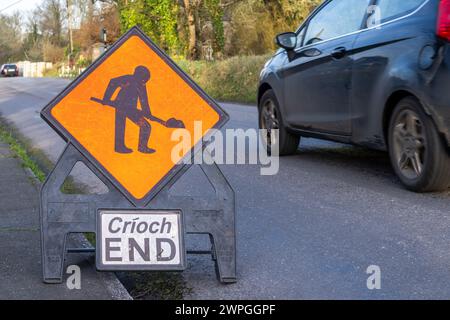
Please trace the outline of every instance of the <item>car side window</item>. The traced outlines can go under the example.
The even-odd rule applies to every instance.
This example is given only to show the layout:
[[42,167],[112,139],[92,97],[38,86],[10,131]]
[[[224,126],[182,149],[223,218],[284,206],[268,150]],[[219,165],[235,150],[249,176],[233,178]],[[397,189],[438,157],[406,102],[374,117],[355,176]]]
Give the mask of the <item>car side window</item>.
[[410,13],[417,9],[425,0],[409,0],[405,1],[393,0],[379,0],[377,3],[381,18],[381,23],[382,23],[401,17]]
[[371,1],[369,0],[333,0],[326,5],[316,14],[312,17],[308,25],[304,41],[304,45],[308,45],[317,42],[326,40],[357,31],[361,28],[362,23]]
[[298,30],[297,37],[297,48],[301,47],[303,45],[303,41],[306,30],[306,29],[304,26],[299,32]]

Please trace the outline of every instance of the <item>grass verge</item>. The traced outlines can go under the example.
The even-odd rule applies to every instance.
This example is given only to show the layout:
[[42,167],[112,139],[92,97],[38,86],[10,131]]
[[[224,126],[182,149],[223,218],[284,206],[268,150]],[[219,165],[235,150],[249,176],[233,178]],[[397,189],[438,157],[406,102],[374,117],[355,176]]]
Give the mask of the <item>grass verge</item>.
[[182,275],[180,272],[117,272],[118,277],[127,289],[132,297],[137,300],[181,300],[186,295],[191,293],[191,289],[187,287]]
[[34,162],[24,146],[13,136],[12,131],[8,129],[0,123],[0,140],[8,144],[10,148],[13,153],[14,157],[21,159],[22,166],[25,168],[29,168],[40,182],[44,182],[46,175],[42,169]]

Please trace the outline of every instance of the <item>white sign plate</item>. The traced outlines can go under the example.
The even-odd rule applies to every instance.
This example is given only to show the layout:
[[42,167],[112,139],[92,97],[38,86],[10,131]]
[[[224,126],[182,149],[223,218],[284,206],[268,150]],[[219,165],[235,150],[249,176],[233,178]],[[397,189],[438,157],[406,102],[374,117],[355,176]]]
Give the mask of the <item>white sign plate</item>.
[[186,264],[185,260],[184,237],[181,211],[162,211],[150,210],[144,211],[132,210],[100,210],[97,217],[97,269],[102,270],[184,270]]

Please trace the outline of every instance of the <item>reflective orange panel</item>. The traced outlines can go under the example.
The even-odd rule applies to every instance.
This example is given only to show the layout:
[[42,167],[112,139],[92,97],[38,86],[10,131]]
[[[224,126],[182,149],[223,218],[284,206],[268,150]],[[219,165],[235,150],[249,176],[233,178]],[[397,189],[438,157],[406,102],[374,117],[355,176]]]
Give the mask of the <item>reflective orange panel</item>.
[[[136,86],[133,76],[137,66],[142,66],[151,72],[150,80],[144,84],[152,115],[164,120],[174,118],[182,122],[194,138],[194,121],[202,121],[203,135],[219,122],[219,114],[193,89],[156,53],[138,36],[134,35],[129,38],[99,66],[89,74],[71,91],[51,109],[51,114],[113,177],[136,199],[143,199],[175,165],[171,159],[171,149],[178,142],[170,142],[170,136],[174,129],[153,121],[129,118],[127,112],[122,115],[126,118],[124,139],[125,145],[132,151],[128,153],[118,153],[115,149],[116,108],[93,101],[91,97],[102,99],[111,80],[118,78],[122,79],[110,100],[120,99],[131,109],[137,103],[136,110],[143,109],[141,101],[135,103],[133,96],[143,95]],[[138,151],[140,125],[140,121],[145,121],[152,127],[147,147],[156,150],[152,154]],[[121,90],[128,90],[128,95],[119,99]],[[192,148],[198,141],[191,141]]]

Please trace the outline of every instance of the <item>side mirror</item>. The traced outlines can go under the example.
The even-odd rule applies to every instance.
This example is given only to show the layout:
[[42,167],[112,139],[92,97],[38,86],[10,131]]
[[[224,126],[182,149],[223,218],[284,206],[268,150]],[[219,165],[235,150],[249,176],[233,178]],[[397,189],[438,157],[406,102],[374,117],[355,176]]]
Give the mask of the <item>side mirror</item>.
[[288,51],[291,51],[295,49],[297,45],[297,34],[293,32],[285,32],[287,33],[282,33],[277,35],[275,39],[276,44],[280,47]]

